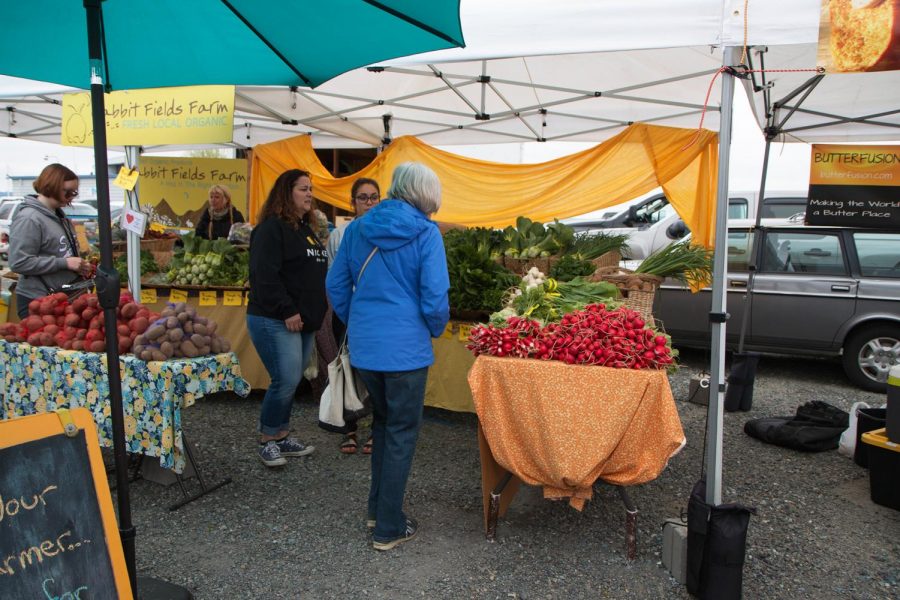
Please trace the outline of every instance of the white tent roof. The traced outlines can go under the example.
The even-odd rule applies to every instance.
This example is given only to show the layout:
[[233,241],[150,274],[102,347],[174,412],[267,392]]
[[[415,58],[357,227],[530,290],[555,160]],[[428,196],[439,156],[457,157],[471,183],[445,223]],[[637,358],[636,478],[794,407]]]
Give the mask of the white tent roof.
[[[385,136],[385,118],[389,119],[389,136],[414,135],[433,145],[556,140],[598,142],[618,133],[633,120],[682,127],[698,127],[709,94],[703,127],[718,130],[719,79],[712,81],[722,62],[722,46],[745,43],[744,0],[647,0],[640,2],[602,2],[583,0],[550,3],[534,0],[463,1],[463,29],[468,47],[419,55],[344,74],[314,90],[304,88],[238,87],[233,144],[246,147],[308,132],[317,147],[379,146]],[[894,100],[900,88],[900,73],[827,74],[785,125],[788,140],[817,141],[855,139],[895,139],[900,122]],[[782,99],[815,74],[820,0],[752,0],[746,20],[746,42],[751,45],[765,45],[764,66],[768,69],[805,69],[798,72],[772,72],[764,75],[771,101]],[[59,140],[59,87],[7,79],[0,82],[0,106],[8,108],[6,122],[0,116],[0,134],[54,142]],[[762,127],[766,125],[764,97],[747,82]],[[858,120],[862,116],[893,111],[876,119],[889,127]],[[760,68],[758,49],[750,52],[750,66]],[[840,120],[822,129],[791,129]],[[355,43],[380,43],[376,32],[371,39]]]

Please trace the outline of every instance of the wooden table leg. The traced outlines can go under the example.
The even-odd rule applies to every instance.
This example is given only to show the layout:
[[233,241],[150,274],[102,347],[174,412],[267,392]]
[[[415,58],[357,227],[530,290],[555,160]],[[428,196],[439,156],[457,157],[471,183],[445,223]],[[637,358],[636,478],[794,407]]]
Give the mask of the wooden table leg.
[[624,487],[620,486],[616,486],[620,496],[626,508],[626,523],[625,527],[626,543],[626,555],[629,560],[635,560],[636,556],[636,545],[637,519],[638,511]]

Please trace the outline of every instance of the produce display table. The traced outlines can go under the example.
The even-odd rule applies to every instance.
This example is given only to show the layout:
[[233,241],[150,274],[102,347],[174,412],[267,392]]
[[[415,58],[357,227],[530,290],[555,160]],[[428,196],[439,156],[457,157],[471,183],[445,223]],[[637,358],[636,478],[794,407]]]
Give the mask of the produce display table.
[[[234,352],[189,359],[146,362],[128,354],[120,359],[126,445],[127,452],[157,457],[162,467],[181,473],[185,465],[185,448],[183,437],[181,410],[192,405],[202,396],[220,391],[233,391],[242,396],[249,395],[250,387],[241,376],[241,367]],[[112,447],[112,423],[110,415],[108,378],[105,353],[94,353],[69,351],[54,347],[37,347],[0,341],[0,418],[7,419],[65,408],[86,407],[91,411],[97,423],[100,446]]]
[[425,394],[425,405],[458,412],[475,412],[475,408],[467,381],[467,375],[475,360],[474,356],[466,347],[467,329],[471,324],[451,322],[441,337],[431,340],[436,360],[429,370]]
[[[543,486],[545,499],[569,499],[569,504],[580,511],[591,496],[594,483],[600,480],[619,486],[637,485],[655,479],[686,441],[665,371],[616,369],[594,366],[570,365],[563,362],[481,356],[476,359],[468,377],[479,422],[485,532],[491,532],[496,526],[496,517],[504,515],[521,482]],[[496,492],[497,513],[492,517],[489,510],[492,490]],[[512,475],[509,485],[499,485],[508,473]]]

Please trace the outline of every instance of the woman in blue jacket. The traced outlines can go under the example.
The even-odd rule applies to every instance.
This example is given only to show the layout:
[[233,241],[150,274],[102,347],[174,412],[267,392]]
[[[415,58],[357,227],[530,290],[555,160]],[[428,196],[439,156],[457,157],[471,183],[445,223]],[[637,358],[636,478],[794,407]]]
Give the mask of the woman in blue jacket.
[[[440,209],[441,187],[436,174],[423,164],[409,162],[397,166],[387,197],[364,216],[351,222],[345,231],[339,251],[327,276],[327,289],[335,313],[347,325],[351,364],[358,370],[368,389],[373,407],[373,454],[367,525],[373,529],[373,547],[378,550],[388,550],[412,538],[417,533],[417,522],[404,514],[402,505],[422,417],[428,367],[434,362],[431,339],[442,334],[449,319],[448,293],[449,280],[443,243],[438,227],[429,217]],[[361,275],[362,267],[371,254],[371,258]]]

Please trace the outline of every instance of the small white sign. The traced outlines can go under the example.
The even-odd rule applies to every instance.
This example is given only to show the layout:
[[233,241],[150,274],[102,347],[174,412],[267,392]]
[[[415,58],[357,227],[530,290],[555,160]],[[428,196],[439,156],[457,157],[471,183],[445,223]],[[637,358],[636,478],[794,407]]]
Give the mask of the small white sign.
[[143,212],[131,210],[132,209],[126,207],[123,211],[120,218],[120,226],[123,230],[134,232],[139,236],[143,236],[147,223],[147,215]]

